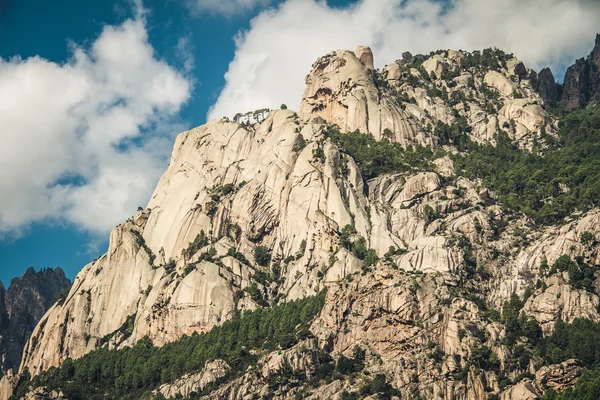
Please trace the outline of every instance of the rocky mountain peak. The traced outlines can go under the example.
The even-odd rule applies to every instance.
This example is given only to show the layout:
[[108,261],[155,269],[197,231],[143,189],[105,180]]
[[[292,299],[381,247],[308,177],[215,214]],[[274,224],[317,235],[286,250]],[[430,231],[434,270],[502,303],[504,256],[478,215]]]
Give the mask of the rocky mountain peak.
[[596,36],[595,46],[588,57],[576,60],[575,64],[568,68],[565,75],[561,99],[561,106],[567,111],[571,111],[600,103],[600,34]]
[[7,313],[5,300],[6,292],[4,285],[0,281],[0,336],[8,324],[8,313]]
[[357,50],[355,52],[356,57],[361,61],[366,68],[370,70],[374,70],[374,59],[372,51],[370,47],[364,46],[358,46]]
[[435,127],[441,124],[450,126],[459,125],[477,142],[493,142],[495,133],[503,131],[523,146],[530,147],[546,133],[556,132],[555,122],[545,109],[544,95],[550,102],[556,95],[552,73],[547,69],[539,76],[515,57],[497,50],[469,53],[454,50],[434,52],[427,56],[405,54],[403,58],[379,70],[372,69],[372,51],[362,46],[355,52],[342,50],[330,53],[318,59],[306,79],[306,89],[301,103],[300,114],[305,120],[316,114],[344,131],[358,131],[371,134],[378,140],[385,138],[405,146],[415,144],[436,147],[448,144],[446,140],[436,137]]
[[71,282],[66,277],[63,270],[59,268],[36,271],[32,268],[28,268],[22,276],[13,279],[7,290],[0,284],[0,334],[2,341],[0,348],[2,355],[2,361],[0,365],[0,371],[5,372],[11,368],[18,369],[25,344],[39,321],[50,307],[56,302],[58,297],[70,286]]
[[594,49],[592,50],[591,57],[592,62],[594,63],[598,71],[599,69],[600,71],[600,34],[597,34],[596,36]]
[[[316,60],[308,77],[299,115],[291,110],[273,110],[262,120],[213,121],[178,135],[167,167],[146,207],[112,230],[108,252],[82,268],[69,292],[42,317],[25,348],[21,369],[35,375],[61,365],[74,366],[45,376],[78,391],[97,388],[70,384],[79,377],[68,372],[85,370],[87,379],[107,381],[103,397],[118,397],[129,390],[152,390],[170,396],[185,396],[211,389],[205,399],[248,398],[253,393],[282,400],[306,395],[310,399],[374,397],[381,391],[404,398],[534,400],[550,387],[563,389],[577,381],[582,369],[572,360],[541,357],[534,349],[538,341],[580,318],[599,322],[599,291],[592,266],[600,263],[600,211],[588,202],[579,210],[566,183],[557,179],[554,167],[525,180],[523,170],[547,159],[539,156],[559,134],[556,118],[547,114],[545,98],[553,98],[551,70],[537,74],[512,55],[492,49],[472,53],[450,50],[423,55],[403,54],[402,59],[376,70],[370,49],[360,46],[356,51],[336,50]],[[241,311],[262,310],[253,315],[266,315],[277,307],[320,294],[323,303],[309,323],[290,334],[273,329],[279,335],[272,347],[245,348],[228,359],[209,359],[184,374],[182,370],[197,354],[231,354],[216,347],[239,334],[257,340],[270,329],[239,321]],[[161,358],[177,357],[174,367],[164,371],[155,365],[148,378],[107,376],[85,369],[93,349],[106,348],[102,355],[113,360],[114,375],[127,346],[150,352],[170,342],[189,343],[231,320],[237,324],[207,348]],[[502,175],[486,173],[515,163],[517,168]],[[60,399],[38,385],[36,394]],[[15,286],[36,278],[28,272]],[[542,187],[528,198],[528,190]],[[560,373],[570,376],[562,384]]]

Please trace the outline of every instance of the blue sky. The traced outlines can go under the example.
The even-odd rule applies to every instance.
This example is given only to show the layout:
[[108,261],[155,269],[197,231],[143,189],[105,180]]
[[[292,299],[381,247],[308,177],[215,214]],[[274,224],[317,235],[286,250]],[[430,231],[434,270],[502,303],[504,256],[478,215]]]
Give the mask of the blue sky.
[[135,212],[136,205],[144,205],[167,162],[175,134],[203,123],[208,119],[285,103],[294,109],[300,102],[304,78],[315,58],[333,49],[368,45],[374,48],[376,67],[395,61],[403,51],[427,52],[441,48],[477,49],[494,46],[513,52],[535,70],[548,65],[560,72],[577,57],[585,56],[591,48],[600,15],[599,4],[583,0],[532,0],[531,8],[523,7],[513,14],[520,0],[456,0],[445,10],[440,0],[144,0],[143,11],[131,1],[0,0],[0,209],[0,281],[6,283],[29,268],[62,267],[70,278],[106,249],[109,229]]
[[[51,61],[62,62],[71,56],[68,44],[69,40],[81,44],[88,43],[100,34],[103,26],[118,24],[133,13],[131,5],[128,1],[113,2],[101,0],[88,1],[62,0],[51,2],[39,0],[21,0],[8,2],[0,12],[0,58],[9,58],[16,55],[26,58],[38,55]],[[214,103],[224,82],[223,76],[235,50],[233,38],[237,31],[247,26],[252,14],[248,13],[232,18],[208,16],[193,16],[179,0],[146,2],[144,6],[149,9],[148,22],[150,41],[158,55],[174,63],[180,62],[174,50],[181,38],[189,39],[194,59],[201,64],[194,73],[197,89],[180,113],[182,123],[188,128],[204,123],[209,106]],[[71,279],[87,263],[106,250],[108,235],[101,235],[81,229],[71,224],[54,221],[32,224],[20,238],[8,237],[0,241],[0,280],[6,284],[14,277],[23,273],[29,265],[38,268],[61,266]],[[208,59],[206,63],[199,61]]]

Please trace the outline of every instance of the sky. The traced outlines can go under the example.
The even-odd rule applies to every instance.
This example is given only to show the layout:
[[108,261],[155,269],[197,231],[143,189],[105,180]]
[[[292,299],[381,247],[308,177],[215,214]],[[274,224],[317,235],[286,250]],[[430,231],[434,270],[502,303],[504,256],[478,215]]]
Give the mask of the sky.
[[550,65],[560,81],[567,65],[591,51],[600,18],[600,2],[593,0],[229,0],[82,0],[0,0],[0,280],[6,284],[31,266],[37,269],[61,266],[72,279],[82,267],[105,251],[110,230],[136,212],[137,206],[145,206],[166,165],[177,134],[212,119],[265,107],[276,108],[283,103],[297,110],[304,87],[304,79],[315,59],[334,49],[371,45],[378,68],[397,60],[403,52],[424,53],[443,48],[471,50],[494,46],[513,53],[534,70]]

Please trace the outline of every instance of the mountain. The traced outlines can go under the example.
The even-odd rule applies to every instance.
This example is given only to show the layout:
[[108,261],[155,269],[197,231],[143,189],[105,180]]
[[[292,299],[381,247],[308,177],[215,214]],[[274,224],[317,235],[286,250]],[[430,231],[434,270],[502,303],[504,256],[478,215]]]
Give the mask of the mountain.
[[0,351],[1,357],[0,370],[2,376],[12,376],[13,372],[19,369],[24,347],[34,329],[46,312],[57,300],[61,294],[70,287],[71,283],[65,276],[63,271],[59,268],[53,270],[47,269],[37,272],[33,268],[29,268],[22,276],[12,280],[7,291],[0,282]]
[[66,297],[51,308],[36,327],[24,351],[15,398],[166,398],[173,397],[217,399],[262,398],[336,398],[533,399],[576,388],[595,371],[600,324],[597,272],[600,231],[600,169],[600,108],[591,108],[558,118],[549,113],[546,99],[556,91],[550,71],[534,72],[512,55],[493,48],[471,53],[449,50],[419,56],[406,53],[396,62],[376,71],[372,50],[360,46],[357,51],[337,50],[317,59],[308,77],[299,112],[275,109],[259,122],[214,121],[178,135],[168,167],[146,207],[112,231],[108,252],[82,269]]
[[596,36],[595,46],[590,54],[587,58],[581,58],[576,61],[574,65],[570,66],[567,70],[562,84],[557,84],[551,70],[547,68],[542,69],[537,77],[533,79],[533,86],[540,94],[548,106],[568,112],[599,104],[600,102],[600,34]]
[[561,99],[568,111],[585,107],[591,104],[598,104],[600,101],[600,35],[597,35],[594,49],[586,59],[582,58],[577,60],[574,65],[568,68],[565,76],[563,89]]

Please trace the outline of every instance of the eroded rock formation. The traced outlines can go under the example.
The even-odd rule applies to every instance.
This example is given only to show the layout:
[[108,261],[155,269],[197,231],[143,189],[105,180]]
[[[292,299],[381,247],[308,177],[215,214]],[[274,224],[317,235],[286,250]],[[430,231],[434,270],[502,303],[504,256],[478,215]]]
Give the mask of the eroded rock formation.
[[[289,349],[260,355],[258,365],[220,385],[205,398],[234,399],[270,394],[276,399],[292,398],[302,387],[271,387],[271,379],[286,370],[307,378],[320,366],[319,355],[325,352],[333,359],[351,355],[357,345],[366,351],[365,376],[383,374],[405,399],[419,396],[435,399],[487,399],[491,392],[503,399],[535,399],[550,387],[561,390],[575,383],[580,371],[572,363],[544,367],[516,364],[514,346],[506,342],[507,326],[490,316],[514,295],[530,294],[522,309],[526,318],[536,318],[545,334],[551,334],[557,321],[583,317],[599,321],[597,293],[572,287],[566,274],[550,274],[543,268],[563,255],[583,257],[590,263],[600,263],[598,247],[582,240],[582,232],[600,238],[600,212],[595,209],[552,227],[536,226],[528,217],[504,210],[481,180],[458,177],[450,154],[459,151],[435,129],[456,124],[473,141],[494,143],[497,132],[503,131],[520,147],[527,149],[556,133],[557,120],[546,112],[545,104],[555,98],[549,72],[535,74],[519,60],[503,53],[485,53],[495,68],[480,68],[473,54],[447,50],[427,57],[407,54],[400,61],[376,71],[371,50],[360,46],[357,51],[338,50],[318,59],[309,75],[299,115],[289,110],[273,111],[260,123],[242,125],[226,120],[214,121],[178,135],[169,164],[146,207],[111,232],[109,251],[82,269],[65,299],[54,305],[39,323],[26,347],[22,366],[34,375],[103,346],[116,349],[133,344],[146,335],[158,346],[196,332],[204,332],[232,317],[236,311],[253,309],[316,294],[327,286],[328,292],[323,310],[310,329],[314,336]],[[360,166],[327,134],[334,124],[343,132],[357,130],[404,147],[420,145],[448,151],[432,157],[431,168],[412,168],[364,180]],[[156,389],[165,396],[189,395],[226,376],[231,366],[219,359],[198,372]],[[314,387],[308,398],[341,398],[343,392],[357,390],[360,381],[341,379]],[[472,362],[474,352],[487,348],[494,368],[482,368]],[[352,246],[361,242],[375,261],[369,262]],[[256,256],[258,250],[270,256],[266,263]],[[526,373],[536,379],[516,379]]]

